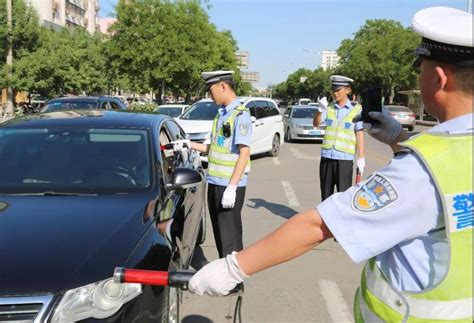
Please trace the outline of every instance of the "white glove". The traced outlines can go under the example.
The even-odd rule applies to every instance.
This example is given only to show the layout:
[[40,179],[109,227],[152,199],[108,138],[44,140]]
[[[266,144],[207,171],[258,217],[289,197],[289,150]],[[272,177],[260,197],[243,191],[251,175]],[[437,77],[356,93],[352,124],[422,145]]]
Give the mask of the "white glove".
[[248,276],[242,271],[237,262],[236,257],[237,252],[235,251],[225,257],[211,262],[198,271],[190,280],[188,286],[189,291],[198,295],[201,296],[205,294],[211,296],[223,296],[228,295],[230,291],[231,291]]
[[228,185],[224,192],[221,202],[223,208],[230,209],[234,207],[236,196],[236,192],[237,186],[235,185]]
[[182,140],[177,140],[170,143],[173,144],[173,150],[176,152],[180,152],[184,150],[191,149],[191,141],[188,139],[180,139]]
[[356,163],[357,167],[362,175],[363,172],[364,174],[365,162],[365,158],[363,157],[358,159],[357,159]]
[[402,130],[402,125],[387,113],[389,112],[385,109],[381,112],[377,112],[375,111],[369,112],[369,116],[373,119],[380,122],[374,125],[370,123],[364,123],[364,128],[367,129],[369,134],[376,139],[381,142],[388,144],[393,144],[396,140]]
[[328,105],[328,102],[326,97],[324,97],[318,100],[319,108],[321,108],[321,110],[326,110]]

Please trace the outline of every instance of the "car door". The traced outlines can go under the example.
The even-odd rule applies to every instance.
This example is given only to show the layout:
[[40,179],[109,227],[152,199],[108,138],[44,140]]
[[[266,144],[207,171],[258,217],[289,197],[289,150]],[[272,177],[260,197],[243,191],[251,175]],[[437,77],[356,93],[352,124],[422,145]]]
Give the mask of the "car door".
[[261,139],[261,148],[260,152],[270,151],[272,147],[272,139],[274,134],[273,125],[273,120],[272,115],[269,114],[271,107],[269,106],[267,101],[259,100],[255,102],[257,106],[256,109],[257,120],[259,121],[259,125],[264,136]]
[[249,101],[244,105],[249,109],[252,119],[252,124],[253,128],[251,146],[251,154],[255,154],[264,151],[265,145],[265,135],[264,130],[263,123],[261,119],[262,115],[257,113],[258,108],[259,109],[257,105],[257,101]]
[[292,108],[293,107],[288,107],[285,111],[283,115],[283,119],[285,132],[287,131],[288,127],[290,127],[290,119]]
[[[176,238],[176,246],[179,248],[181,267],[186,269],[190,264],[194,250],[196,245],[202,218],[205,206],[205,186],[204,175],[199,160],[199,156],[192,150],[187,150],[182,152],[174,152],[168,166],[171,173],[178,167],[183,167],[193,169],[201,173],[203,180],[201,183],[194,187],[187,188],[173,194],[177,200],[173,200],[175,211],[172,229]],[[166,120],[164,126],[165,130],[169,136],[170,140],[173,141],[185,138],[185,133],[177,124],[174,120]]]

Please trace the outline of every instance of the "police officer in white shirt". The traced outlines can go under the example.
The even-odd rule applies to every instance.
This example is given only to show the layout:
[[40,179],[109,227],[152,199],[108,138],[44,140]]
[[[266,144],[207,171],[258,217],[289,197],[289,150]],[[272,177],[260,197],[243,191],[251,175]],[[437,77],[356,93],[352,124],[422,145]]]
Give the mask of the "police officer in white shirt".
[[247,108],[243,106],[234,92],[233,71],[212,71],[202,73],[202,77],[213,100],[217,105],[221,106],[214,120],[210,145],[202,144],[183,140],[175,142],[175,150],[181,149],[183,143],[198,151],[208,153],[208,172],[207,176],[208,188],[208,206],[217,249],[220,257],[224,257],[234,251],[238,251],[243,248],[241,211],[243,206],[250,167],[250,149],[252,134],[251,116]]
[[420,69],[419,81],[422,98],[428,112],[440,121],[439,125],[411,138],[402,130],[401,125],[387,114],[371,112],[371,117],[381,122],[368,133],[398,151],[391,163],[373,174],[364,182],[341,193],[334,194],[315,208],[294,216],[274,232],[246,249],[209,264],[198,272],[190,281],[189,288],[197,294],[224,295],[249,275],[294,258],[308,251],[334,235],[349,256],[356,262],[366,261],[360,288],[355,298],[355,318],[357,322],[473,322],[473,235],[474,221],[473,190],[473,126],[474,50],[472,25],[473,15],[456,9],[441,7],[420,10],[412,20],[413,29],[423,37],[416,52],[418,56],[416,64]]

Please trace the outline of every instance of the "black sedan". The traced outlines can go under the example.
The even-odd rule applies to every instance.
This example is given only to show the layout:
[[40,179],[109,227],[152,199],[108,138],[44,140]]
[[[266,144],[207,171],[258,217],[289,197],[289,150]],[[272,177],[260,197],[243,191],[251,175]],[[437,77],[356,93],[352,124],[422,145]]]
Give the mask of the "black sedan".
[[[205,212],[204,197],[205,185],[199,156],[193,151],[176,153],[168,149],[168,142],[185,137],[184,131],[168,116],[106,111],[63,111],[37,115],[9,121],[0,125],[0,260],[0,321],[43,322],[103,321],[108,322],[179,322],[179,294],[175,288],[146,286],[138,284],[116,284],[112,278],[115,267],[155,270],[188,269],[196,244],[203,241]],[[168,235],[161,230],[167,223],[172,223]]]
[[41,112],[49,112],[71,110],[93,110],[97,109],[106,110],[114,110],[118,111],[123,110],[127,110],[127,106],[119,99],[114,97],[100,96],[69,96],[65,97],[61,97],[53,99],[47,102]]

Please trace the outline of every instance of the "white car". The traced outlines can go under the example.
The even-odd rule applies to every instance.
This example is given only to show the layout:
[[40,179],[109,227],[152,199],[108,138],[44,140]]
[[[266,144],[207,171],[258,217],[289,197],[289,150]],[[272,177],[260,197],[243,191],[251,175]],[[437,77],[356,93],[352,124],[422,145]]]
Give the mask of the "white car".
[[184,112],[189,108],[189,105],[181,104],[164,104],[166,105],[161,105],[154,109],[153,111],[160,114],[164,114],[174,118],[176,119],[177,118]]
[[[249,109],[251,114],[253,130],[251,148],[251,155],[263,153],[269,153],[270,156],[275,157],[279,154],[280,148],[284,141],[284,131],[283,120],[276,103],[272,99],[256,97],[239,97],[242,104]],[[213,120],[218,111],[218,106],[210,99],[204,99],[195,103],[176,120],[187,134],[191,141],[207,144],[210,144],[210,139],[212,128]],[[207,156],[202,154],[201,159],[207,162]]]

